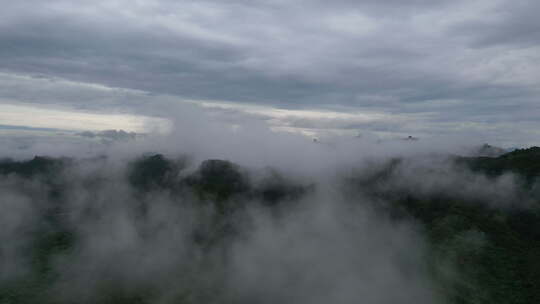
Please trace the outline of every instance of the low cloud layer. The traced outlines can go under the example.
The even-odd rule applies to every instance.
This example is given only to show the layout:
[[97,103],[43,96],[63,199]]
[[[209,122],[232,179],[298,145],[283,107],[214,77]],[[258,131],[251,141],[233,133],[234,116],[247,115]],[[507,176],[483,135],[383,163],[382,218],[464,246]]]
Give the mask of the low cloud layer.
[[[486,249],[498,235],[474,222],[461,225],[461,213],[452,214],[453,208],[465,213],[480,209],[475,215],[502,226],[513,225],[514,213],[535,210],[538,193],[534,179],[528,187],[525,177],[510,172],[496,176],[471,171],[462,155],[473,153],[467,142],[427,140],[376,140],[364,137],[314,141],[299,134],[273,132],[261,121],[255,120],[248,126],[231,127],[216,120],[198,119],[212,114],[194,107],[190,116],[185,113],[174,120],[174,127],[169,134],[149,134],[132,138],[128,132],[115,131],[69,135],[83,142],[55,142],[46,136],[42,143],[28,147],[24,153],[2,149],[3,156],[28,159],[23,162],[2,160],[0,167],[1,208],[6,229],[0,235],[0,264],[6,269],[0,278],[0,296],[10,300],[43,298],[52,303],[88,302],[199,303],[332,303],[445,303],[453,301],[465,291],[475,293],[480,289],[489,300],[496,296],[475,273],[461,269],[462,259],[472,259],[492,251]],[[431,227],[413,212],[433,212],[438,216]],[[103,145],[95,137],[119,138]],[[408,210],[398,206],[404,202],[418,202]],[[56,159],[32,158],[36,155],[55,155]]]

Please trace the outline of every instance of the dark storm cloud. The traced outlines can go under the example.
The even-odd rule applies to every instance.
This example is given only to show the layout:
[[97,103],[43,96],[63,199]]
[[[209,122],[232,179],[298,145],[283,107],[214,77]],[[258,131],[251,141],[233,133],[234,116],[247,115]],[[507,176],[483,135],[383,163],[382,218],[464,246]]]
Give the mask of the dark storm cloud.
[[528,0],[527,1],[507,2],[495,9],[478,20],[472,20],[460,25],[456,26],[455,31],[471,38],[471,46],[480,48],[485,47],[511,45],[522,47],[532,47],[537,46],[540,42],[540,23],[538,19],[537,13],[540,9],[540,2]]
[[[230,101],[290,108],[330,109],[339,111],[374,110],[389,113],[429,113],[443,120],[485,123],[479,116],[505,122],[538,111],[538,61],[538,26],[534,14],[537,3],[525,0],[516,4],[498,1],[331,1],[156,1],[134,2],[123,1],[109,2],[32,1],[6,3],[0,15],[0,69],[6,73],[44,76],[139,90],[159,95],[166,94],[185,98]],[[132,102],[116,95],[110,103],[100,101],[100,105],[122,105],[136,112],[146,112],[150,108],[142,101]],[[87,99],[71,98],[71,105],[79,108],[92,107]],[[13,89],[2,89],[2,97],[16,96]],[[432,124],[424,124],[423,129],[433,128]],[[394,122],[387,127],[395,130]]]

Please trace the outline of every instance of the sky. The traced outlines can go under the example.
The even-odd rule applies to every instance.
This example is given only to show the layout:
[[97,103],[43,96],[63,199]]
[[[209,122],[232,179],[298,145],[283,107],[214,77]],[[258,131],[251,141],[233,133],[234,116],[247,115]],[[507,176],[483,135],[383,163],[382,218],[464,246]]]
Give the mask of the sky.
[[241,0],[219,1],[122,0],[64,1],[0,1],[0,126],[82,130],[122,129],[139,132],[166,129],[169,116],[177,119],[195,107],[215,118],[235,126],[254,120],[262,121],[275,131],[290,131],[316,137],[325,134],[353,136],[366,134],[383,138],[464,136],[502,146],[528,146],[538,144],[540,135],[540,23],[537,18],[540,2],[532,0],[511,1],[489,0],[420,0],[250,1]]

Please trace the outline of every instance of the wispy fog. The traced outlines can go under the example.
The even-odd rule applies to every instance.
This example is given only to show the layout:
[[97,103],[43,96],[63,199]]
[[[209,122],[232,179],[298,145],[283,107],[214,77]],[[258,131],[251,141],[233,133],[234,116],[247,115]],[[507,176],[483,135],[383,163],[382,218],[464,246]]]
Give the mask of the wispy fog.
[[[322,138],[316,141],[301,135],[271,132],[264,124],[257,122],[232,127],[206,118],[201,111],[174,119],[175,127],[171,134],[137,136],[124,132],[76,134],[86,140],[101,136],[119,140],[94,143],[100,147],[89,154],[86,145],[33,146],[25,151],[38,155],[66,156],[70,158],[36,158],[32,161],[4,163],[5,168],[0,180],[1,200],[0,264],[2,268],[1,285],[10,290],[12,299],[27,297],[33,301],[44,298],[53,303],[197,303],[446,303],[456,282],[467,282],[448,253],[436,259],[439,248],[431,244],[432,232],[426,231],[421,220],[387,211],[395,201],[408,197],[429,201],[433,198],[457,200],[489,210],[530,209],[535,195],[523,187],[525,180],[509,173],[496,177],[475,173],[455,160],[458,155],[472,155],[474,150],[469,141],[441,140],[379,140],[368,138]],[[482,248],[483,234],[472,228],[453,242],[470,242],[469,248]]]

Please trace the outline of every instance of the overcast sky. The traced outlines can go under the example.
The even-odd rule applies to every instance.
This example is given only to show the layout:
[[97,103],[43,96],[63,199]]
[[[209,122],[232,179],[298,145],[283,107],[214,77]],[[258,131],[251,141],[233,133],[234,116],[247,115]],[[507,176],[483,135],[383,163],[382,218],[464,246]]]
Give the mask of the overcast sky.
[[312,134],[328,130],[396,136],[412,135],[422,137],[475,133],[482,141],[505,145],[530,145],[540,143],[540,22],[540,0],[507,1],[491,0],[418,0],[250,1],[244,0],[210,1],[132,0],[54,1],[33,0],[17,1],[0,0],[0,103],[11,110],[9,118],[1,110],[0,125],[33,125],[27,120],[12,116],[31,112],[39,127],[67,128],[61,122],[34,111],[40,109],[92,115],[127,113],[131,115],[166,117],[172,104],[188,101],[215,112],[231,121],[255,118],[265,120],[275,128],[296,129]]

